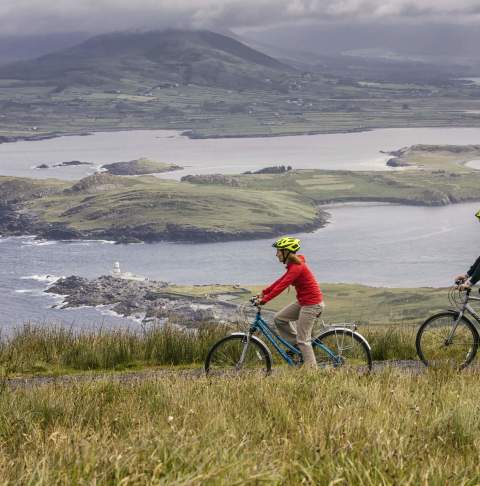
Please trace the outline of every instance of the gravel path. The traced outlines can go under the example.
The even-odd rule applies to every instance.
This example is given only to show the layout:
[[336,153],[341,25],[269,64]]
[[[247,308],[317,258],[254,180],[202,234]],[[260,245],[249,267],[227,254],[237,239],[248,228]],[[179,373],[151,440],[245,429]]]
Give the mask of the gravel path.
[[[154,381],[173,376],[178,378],[187,379],[198,379],[205,376],[203,368],[197,368],[193,369],[179,370],[170,369],[148,370],[136,372],[114,373],[104,373],[50,376],[40,376],[20,378],[10,378],[3,380],[0,384],[14,389],[46,385],[59,385],[61,386],[78,383],[93,383],[103,381],[110,381],[120,383],[132,383],[145,381],[149,380]],[[373,371],[379,371],[390,367],[407,372],[419,373],[426,369],[421,362],[417,360],[397,360],[393,361],[375,361]]]

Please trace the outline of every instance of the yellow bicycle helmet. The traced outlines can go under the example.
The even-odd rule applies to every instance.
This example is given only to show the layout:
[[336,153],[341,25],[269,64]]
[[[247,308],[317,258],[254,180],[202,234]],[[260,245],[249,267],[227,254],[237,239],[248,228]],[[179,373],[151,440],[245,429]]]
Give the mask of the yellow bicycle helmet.
[[475,215],[480,221],[480,210],[478,210]]
[[272,246],[275,248],[282,250],[287,250],[291,252],[297,252],[300,248],[300,240],[296,238],[286,236],[277,240]]

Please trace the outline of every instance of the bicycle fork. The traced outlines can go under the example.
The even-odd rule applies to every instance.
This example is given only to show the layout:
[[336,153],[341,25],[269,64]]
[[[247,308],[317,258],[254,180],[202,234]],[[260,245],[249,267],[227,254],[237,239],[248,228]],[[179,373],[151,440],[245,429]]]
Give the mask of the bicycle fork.
[[444,343],[446,347],[447,346],[451,345],[453,340],[453,337],[460,321],[462,318],[464,314],[465,306],[463,306],[463,307],[459,313],[458,317],[455,321],[451,331]]
[[245,341],[240,358],[236,365],[236,369],[238,372],[242,366],[247,352],[251,337],[252,333],[248,332],[245,337]]

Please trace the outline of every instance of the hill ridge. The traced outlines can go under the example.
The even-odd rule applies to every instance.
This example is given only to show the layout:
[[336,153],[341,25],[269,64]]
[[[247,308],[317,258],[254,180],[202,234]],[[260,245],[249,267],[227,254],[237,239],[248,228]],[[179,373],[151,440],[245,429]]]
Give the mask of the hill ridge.
[[0,67],[0,78],[8,78],[32,81],[41,80],[54,86],[59,84],[70,85],[118,85],[123,78],[141,79],[146,81],[171,82],[182,84],[194,84],[238,89],[243,88],[270,86],[286,72],[293,71],[291,67],[230,37],[207,30],[190,30],[168,29],[139,32],[116,32],[94,36],[75,46],[41,56],[32,60],[16,62]]

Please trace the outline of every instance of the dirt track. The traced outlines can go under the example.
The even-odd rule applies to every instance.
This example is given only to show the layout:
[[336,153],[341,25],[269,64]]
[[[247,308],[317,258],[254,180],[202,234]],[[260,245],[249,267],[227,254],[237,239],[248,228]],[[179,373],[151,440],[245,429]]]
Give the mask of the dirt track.
[[[162,369],[120,373],[104,373],[50,376],[42,376],[19,378],[9,378],[0,383],[11,388],[19,388],[46,385],[57,385],[61,386],[78,383],[93,383],[101,381],[109,381],[123,383],[132,383],[150,380],[154,381],[173,376],[184,379],[197,379],[205,376],[203,368],[194,368],[196,369],[178,370]],[[425,369],[422,363],[417,360],[398,360],[394,361],[380,361],[374,362],[373,372],[382,370],[387,367],[391,367],[408,372],[419,373]],[[272,372],[275,374],[275,367]]]

